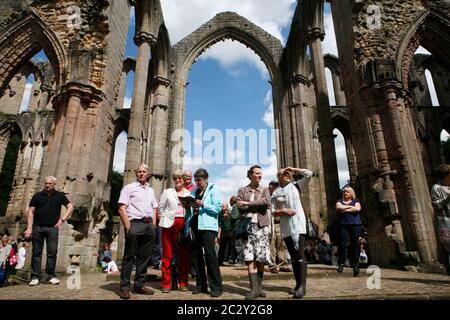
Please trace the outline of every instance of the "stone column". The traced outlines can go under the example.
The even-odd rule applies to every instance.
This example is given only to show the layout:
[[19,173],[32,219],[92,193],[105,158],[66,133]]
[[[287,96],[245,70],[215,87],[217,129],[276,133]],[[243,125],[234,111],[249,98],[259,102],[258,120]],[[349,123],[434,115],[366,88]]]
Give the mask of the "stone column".
[[136,69],[134,81],[133,98],[131,105],[127,147],[125,163],[124,178],[124,185],[129,183],[135,180],[135,175],[134,171],[142,158],[142,135],[144,128],[144,113],[149,64],[151,53],[151,44],[155,42],[154,37],[147,33],[140,32],[135,38],[135,42],[138,46],[138,55],[136,65]]
[[347,159],[350,178],[351,183],[354,185],[356,181],[356,179],[358,175],[357,163],[354,148],[351,140],[347,138],[346,137],[345,142]]
[[99,189],[105,190],[107,178],[112,136],[112,111],[103,103],[104,97],[103,93],[91,86],[72,82],[62,87],[59,94],[54,98],[53,102],[56,112],[54,119],[54,125],[44,157],[44,163],[41,178],[51,174],[57,178],[57,189],[66,193],[74,208],[74,212],[68,223],[64,225],[60,231],[57,267],[58,271],[65,271],[67,267],[73,263],[78,263],[82,271],[91,271],[95,266],[93,255],[97,253],[98,239],[98,231],[94,226],[99,223],[102,213],[102,200],[107,197]]
[[389,137],[391,158],[398,159],[399,171],[403,182],[401,194],[404,205],[404,215],[411,234],[407,246],[411,247],[416,246],[422,262],[429,264],[437,261],[437,246],[434,232],[433,215],[433,210],[431,206],[431,200],[419,148],[418,142],[415,138],[415,132],[410,112],[405,106],[404,102],[401,95],[401,84],[395,81],[390,81],[386,80],[380,86],[386,102],[387,110],[386,118],[387,122],[385,128],[389,128],[390,134],[385,131],[385,135]]
[[330,223],[334,220],[335,214],[335,205],[338,195],[339,185],[337,164],[334,141],[333,128],[327,89],[325,71],[325,65],[322,53],[321,41],[323,40],[324,34],[320,29],[313,29],[308,36],[311,50],[313,66],[314,83],[317,102],[317,109],[319,129],[319,140],[321,144],[322,152],[322,157],[325,180],[326,193],[327,197],[328,219]]
[[42,111],[46,110],[47,106],[49,103],[52,89],[51,87],[44,84],[42,84],[41,87],[41,92],[39,101],[38,106],[38,111]]
[[336,105],[339,106],[346,106],[346,102],[345,93],[342,87],[341,76],[340,78],[341,70],[339,69],[334,72],[332,72],[332,78],[334,89]]
[[127,75],[127,73],[123,72],[122,73],[118,96],[117,103],[115,107],[117,109],[123,109],[123,107],[125,95]]
[[148,137],[148,143],[149,145],[147,158],[151,173],[151,178],[150,183],[154,189],[157,196],[163,191],[164,183],[169,177],[166,168],[166,160],[169,155],[167,154],[169,118],[169,113],[168,106],[169,102],[168,97],[169,97],[168,88],[171,81],[167,79],[159,76],[155,77],[153,85],[154,93],[152,101],[151,114],[148,125],[149,131],[151,131]]

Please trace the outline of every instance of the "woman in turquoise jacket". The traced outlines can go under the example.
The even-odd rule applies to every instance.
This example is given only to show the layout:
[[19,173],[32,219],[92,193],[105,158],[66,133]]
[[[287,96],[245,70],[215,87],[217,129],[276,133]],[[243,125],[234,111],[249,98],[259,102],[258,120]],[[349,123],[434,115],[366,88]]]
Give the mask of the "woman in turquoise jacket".
[[[223,292],[222,283],[218,259],[215,249],[215,242],[218,231],[218,220],[221,209],[222,202],[220,194],[213,184],[208,182],[208,172],[204,169],[198,169],[194,174],[194,179],[197,186],[190,195],[195,198],[195,203],[190,211],[186,215],[186,232],[189,227],[193,230],[195,239],[191,245],[192,262],[194,269],[197,273],[196,281],[196,285],[192,294],[207,293],[208,279],[212,297],[217,297],[221,296]],[[204,270],[206,265],[207,274]]]

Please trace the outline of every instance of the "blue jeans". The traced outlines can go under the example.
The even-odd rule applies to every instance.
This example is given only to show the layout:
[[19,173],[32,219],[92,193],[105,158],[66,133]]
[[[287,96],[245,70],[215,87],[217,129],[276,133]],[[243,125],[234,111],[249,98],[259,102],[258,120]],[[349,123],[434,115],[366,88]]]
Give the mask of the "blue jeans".
[[47,258],[45,271],[47,275],[48,279],[55,278],[57,273],[55,272],[56,266],[58,243],[58,229],[54,227],[33,226],[32,233],[32,279],[41,279],[41,266],[42,254],[44,243],[44,239],[46,242]]

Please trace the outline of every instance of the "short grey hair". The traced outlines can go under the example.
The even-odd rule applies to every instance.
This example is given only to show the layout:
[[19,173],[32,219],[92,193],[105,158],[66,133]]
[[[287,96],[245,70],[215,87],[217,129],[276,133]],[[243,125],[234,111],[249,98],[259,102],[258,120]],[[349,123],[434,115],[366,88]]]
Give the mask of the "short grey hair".
[[197,170],[196,170],[194,174],[194,178],[199,178],[204,180],[208,180],[209,175],[207,171],[205,170],[207,169],[201,168]]
[[45,181],[50,180],[55,184],[56,184],[57,180],[57,178],[53,176],[46,176]]
[[144,163],[142,163],[138,165],[136,170],[135,170],[136,172],[141,168],[145,169],[147,172],[150,172],[150,169],[148,165]]

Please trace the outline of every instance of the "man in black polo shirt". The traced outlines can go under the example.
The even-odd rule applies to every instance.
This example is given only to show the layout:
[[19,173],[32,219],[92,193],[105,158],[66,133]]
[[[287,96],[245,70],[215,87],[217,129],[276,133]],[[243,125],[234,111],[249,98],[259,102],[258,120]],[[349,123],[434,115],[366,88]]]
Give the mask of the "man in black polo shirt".
[[[32,198],[29,205],[28,216],[28,224],[27,229],[24,234],[26,238],[32,237],[32,279],[29,285],[32,286],[38,285],[41,278],[41,262],[44,240],[46,240],[47,252],[46,272],[48,281],[52,284],[60,284],[55,272],[58,244],[58,232],[59,228],[70,216],[73,210],[73,206],[67,198],[64,193],[55,190],[56,178],[51,176],[45,177],[44,190],[36,193]],[[67,209],[65,215],[61,219],[61,207],[63,204]]]

